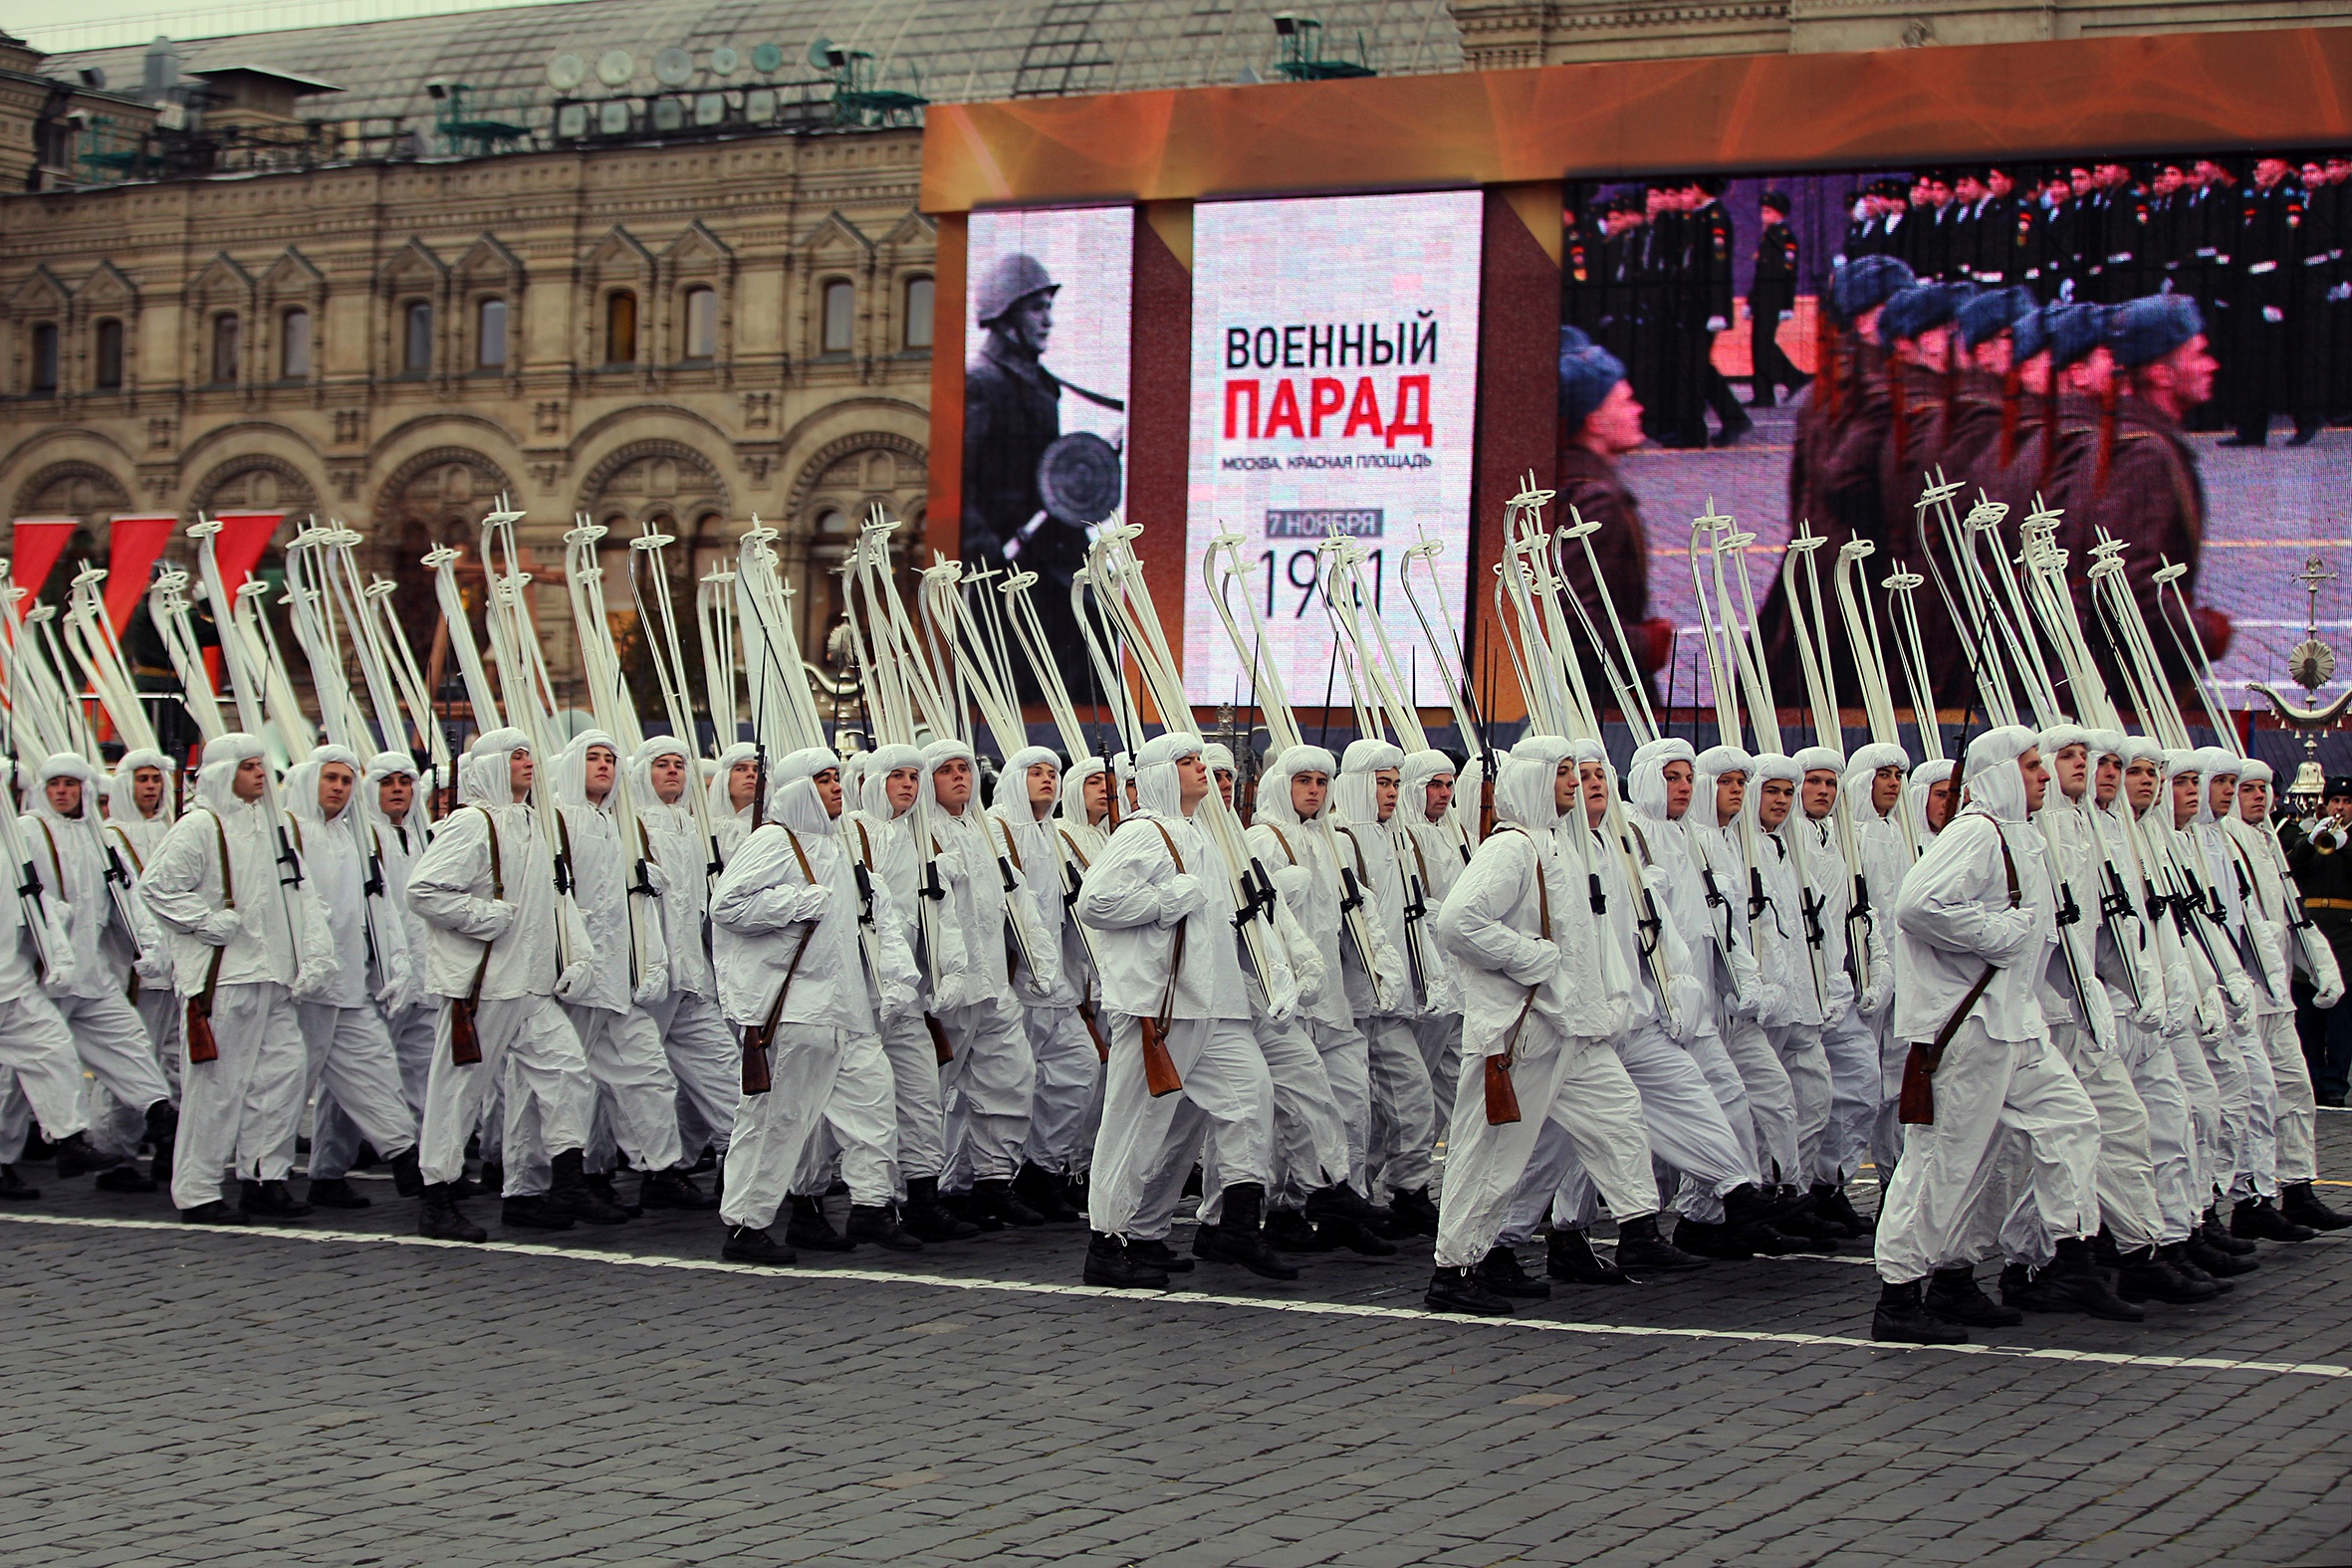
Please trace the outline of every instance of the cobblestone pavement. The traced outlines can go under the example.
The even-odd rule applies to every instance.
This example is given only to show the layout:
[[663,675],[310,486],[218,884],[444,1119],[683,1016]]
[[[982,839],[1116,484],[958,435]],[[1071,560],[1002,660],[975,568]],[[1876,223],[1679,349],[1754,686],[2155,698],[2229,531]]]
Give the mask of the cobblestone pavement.
[[[909,1258],[867,1250],[770,1275],[717,1264],[715,1220],[674,1216],[468,1250],[403,1235],[414,1211],[376,1182],[377,1207],[275,1232],[192,1231],[166,1222],[159,1199],[95,1195],[83,1180],[0,1214],[0,1564],[680,1565],[759,1563],[1196,1565],[1588,1564],[2344,1564],[2352,1548],[2352,1238],[2273,1248],[2220,1305],[2154,1309],[2141,1327],[2041,1317],[1972,1353],[1868,1346],[1873,1277],[1861,1257],[1719,1264],[1673,1284],[1570,1291],[1513,1324],[1434,1319],[1417,1311],[1428,1242],[1388,1261],[1318,1255],[1292,1286],[1206,1265],[1169,1297],[1119,1298],[1079,1288],[1075,1230],[1003,1234]],[[2352,1117],[2322,1114],[2323,1169],[2352,1177]]]

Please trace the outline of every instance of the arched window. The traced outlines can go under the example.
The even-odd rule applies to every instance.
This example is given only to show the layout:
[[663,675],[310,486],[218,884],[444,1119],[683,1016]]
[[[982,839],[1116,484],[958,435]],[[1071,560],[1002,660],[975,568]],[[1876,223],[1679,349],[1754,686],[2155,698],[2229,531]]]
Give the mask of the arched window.
[[213,385],[235,384],[241,376],[241,326],[239,317],[233,313],[223,313],[214,317],[212,325],[210,380]]
[[635,295],[628,291],[616,291],[607,298],[605,316],[605,363],[615,365],[635,363],[636,359],[637,316]]
[[480,302],[477,315],[476,364],[483,369],[503,367],[509,362],[508,334],[509,308],[503,299],[491,298]]
[[309,379],[313,370],[313,320],[309,310],[298,308],[286,311],[281,319],[279,378],[291,381]]
[[854,302],[854,287],[849,281],[835,279],[824,284],[823,295],[822,352],[830,353],[847,353],[852,343]]
[[433,312],[429,302],[411,301],[404,308],[403,373],[417,375],[428,373],[432,364]]
[[935,280],[928,276],[918,276],[908,280],[905,291],[903,346],[909,350],[928,349],[933,345],[933,316],[935,296]]
[[42,323],[33,327],[31,379],[29,389],[34,396],[53,395],[58,391],[60,350],[59,328],[54,324]]
[[118,390],[122,386],[124,373],[124,342],[122,322],[118,319],[107,319],[97,323],[95,349],[95,385],[100,390]]
[[705,285],[687,289],[684,298],[683,357],[690,360],[706,360],[715,358],[718,333],[718,302],[715,290]]

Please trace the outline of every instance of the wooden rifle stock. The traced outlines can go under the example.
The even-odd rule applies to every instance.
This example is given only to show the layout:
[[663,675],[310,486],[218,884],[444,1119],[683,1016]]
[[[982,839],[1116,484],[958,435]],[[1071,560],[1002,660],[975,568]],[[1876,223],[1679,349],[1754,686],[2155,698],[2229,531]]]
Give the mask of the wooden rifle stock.
[[1096,1051],[1098,1063],[1107,1063],[1109,1056],[1109,1050],[1091,1007],[1081,1001],[1076,1010]]
[[[214,948],[209,961],[205,983],[200,993],[189,998],[185,1008],[184,1033],[187,1058],[190,1063],[210,1063],[218,1058],[217,1040],[211,1024],[212,1007],[226,943]],[[216,814],[215,822],[222,867],[224,908],[235,910],[232,872],[224,825]]]
[[1145,1017],[1138,1019],[1146,1083],[1150,1096],[1155,1099],[1181,1090],[1182,1082],[1166,1043],[1166,1032],[1171,1023],[1160,1018]]
[[954,1052],[949,1038],[942,1024],[935,1014],[927,1011],[923,1014],[925,1026],[934,1045],[936,1063],[943,1066],[954,1060]]
[[1522,1121],[1522,1112],[1510,1071],[1511,1063],[1506,1056],[1489,1055],[1485,1059],[1484,1080],[1486,1119],[1490,1126],[1508,1125]]
[[[771,1093],[772,1081],[769,1058],[775,1030],[791,985],[813,939],[821,919],[809,921],[762,1023],[746,1027],[742,1042],[741,1087],[746,1096]],[[817,886],[814,871],[796,833],[785,827],[808,886]]]
[[[1910,1044],[1898,1101],[1898,1120],[1901,1125],[1929,1126],[1934,1124],[1934,1100],[1932,1079],[1953,1036],[1995,978],[1996,968],[1988,963],[1932,1041]],[[2009,908],[2017,907],[2020,890],[2014,864],[2003,834],[1999,839],[2007,881]]]
[[[451,1018],[451,1060],[454,1065],[474,1065],[483,1060],[478,1031],[478,1008],[496,939],[483,942],[483,954],[467,997],[450,999]],[[503,900],[503,877],[497,823],[485,807],[483,811],[488,838],[494,902]]]

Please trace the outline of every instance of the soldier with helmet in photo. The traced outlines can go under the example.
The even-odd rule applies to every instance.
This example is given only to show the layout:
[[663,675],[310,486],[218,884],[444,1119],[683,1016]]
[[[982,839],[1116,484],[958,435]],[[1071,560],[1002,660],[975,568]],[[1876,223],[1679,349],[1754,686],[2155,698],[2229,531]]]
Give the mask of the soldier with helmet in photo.
[[[1068,609],[1068,586],[1085,558],[1088,528],[1106,519],[1121,500],[1122,470],[1118,449],[1097,434],[1061,431],[1061,395],[1065,391],[1105,409],[1124,413],[1124,401],[1063,380],[1042,362],[1052,336],[1057,297],[1061,287],[1035,256],[1015,251],[992,263],[974,291],[974,314],[986,336],[966,366],[962,480],[961,555],[968,564],[1036,571],[1047,581],[1033,597],[1050,646],[1065,650],[1082,647]],[[1082,675],[1082,661],[1073,659],[1064,679]]]

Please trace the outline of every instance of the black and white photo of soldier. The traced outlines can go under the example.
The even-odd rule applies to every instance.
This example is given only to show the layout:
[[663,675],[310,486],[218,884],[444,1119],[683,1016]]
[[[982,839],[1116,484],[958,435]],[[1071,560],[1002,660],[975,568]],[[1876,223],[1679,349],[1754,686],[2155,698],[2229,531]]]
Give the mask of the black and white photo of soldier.
[[[973,570],[992,567],[1038,573],[1030,593],[1072,698],[1086,703],[1095,684],[1069,603],[1072,577],[1084,564],[1092,529],[1119,507],[1122,497],[1123,400],[1062,379],[1045,364],[1060,285],[1032,254],[1012,251],[988,266],[973,293],[974,316],[985,336],[966,369],[961,557]],[[1110,438],[1088,431],[1062,432],[1063,393],[1122,417]],[[1024,697],[1035,697],[1024,665]]]

